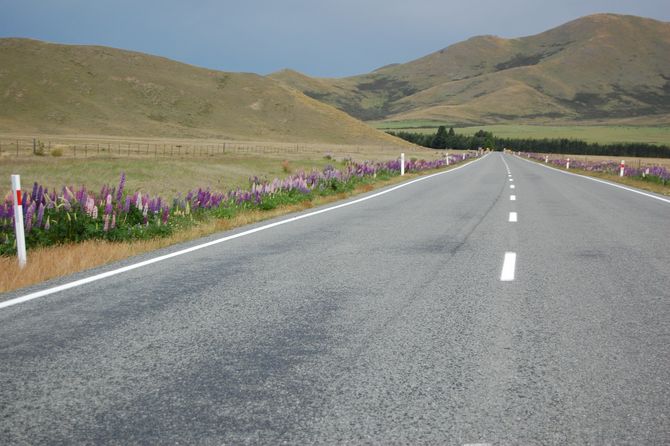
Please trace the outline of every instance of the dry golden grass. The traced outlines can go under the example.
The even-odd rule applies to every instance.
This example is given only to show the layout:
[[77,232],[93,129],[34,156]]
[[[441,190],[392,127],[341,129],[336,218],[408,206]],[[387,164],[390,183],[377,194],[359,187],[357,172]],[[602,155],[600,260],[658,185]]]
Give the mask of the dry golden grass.
[[[415,147],[365,146],[314,144],[298,144],[245,142],[227,143],[225,153],[220,152],[224,143],[204,143],[193,140],[137,139],[124,141],[92,136],[74,136],[63,139],[42,139],[50,142],[51,148],[63,146],[65,155],[58,157],[32,155],[32,139],[19,139],[21,146],[21,156],[17,157],[15,151],[6,149],[16,145],[16,139],[6,139],[0,135],[0,144],[3,148],[0,157],[0,198],[9,192],[9,174],[20,174],[23,187],[28,190],[34,182],[51,189],[69,185],[76,187],[84,185],[97,191],[103,184],[117,185],[122,171],[127,175],[126,190],[160,195],[169,199],[180,193],[184,194],[193,189],[204,188],[222,192],[239,187],[247,187],[249,177],[269,178],[284,177],[289,173],[282,167],[285,159],[293,171],[320,169],[329,164],[338,165],[345,157],[359,161],[396,159],[402,151],[408,158],[437,159],[443,156],[443,151]],[[181,146],[181,156],[169,157],[170,146]],[[89,156],[84,159],[82,147],[88,145]],[[77,157],[72,156],[74,143],[79,147]],[[111,141],[112,151],[108,151],[106,141]],[[167,146],[167,156],[162,156],[163,146]],[[118,144],[122,144],[121,155],[117,151]],[[130,156],[126,154],[127,146],[131,148]],[[159,156],[154,156],[154,149],[158,150]],[[97,148],[100,143],[101,149],[100,155]],[[4,185],[1,178],[6,178]]]
[[[607,173],[586,171],[572,168],[571,172],[583,175],[606,180],[626,185],[640,189],[663,195],[670,196],[670,186],[650,182],[635,178],[627,177],[621,177]],[[640,167],[659,165],[670,169],[670,159],[658,158],[625,158],[627,166]],[[569,158],[573,160],[584,161],[611,161],[620,162],[622,158],[617,158],[609,156],[586,156],[564,155],[549,154],[550,158],[559,156],[562,158]],[[530,159],[533,161],[540,163],[540,161]],[[566,170],[564,167],[559,169]]]
[[[663,166],[670,169],[670,158],[658,158],[636,157],[624,157],[602,156],[586,155],[582,156],[578,155],[561,155],[561,157],[566,158],[568,157],[574,160],[589,162],[590,161],[598,162],[607,161],[612,161],[618,163],[623,159],[625,160],[627,166],[636,167],[659,166]],[[557,156],[549,154],[550,157]]]
[[670,196],[670,187],[662,184],[654,183],[630,177],[618,177],[620,176],[604,173],[578,170],[577,172],[583,175],[602,179],[622,184],[666,196]]
[[374,184],[361,185],[352,192],[317,198],[313,200],[268,211],[255,210],[242,213],[231,219],[220,219],[206,221],[166,238],[143,241],[114,243],[94,240],[81,243],[33,249],[29,250],[27,267],[21,270],[15,257],[0,257],[0,292],[7,292],[78,272],[97,267],[119,260],[209,235],[306,209],[344,199],[350,196],[370,191],[374,189],[398,183],[427,173],[408,174],[403,177],[394,177],[386,181],[380,181]]

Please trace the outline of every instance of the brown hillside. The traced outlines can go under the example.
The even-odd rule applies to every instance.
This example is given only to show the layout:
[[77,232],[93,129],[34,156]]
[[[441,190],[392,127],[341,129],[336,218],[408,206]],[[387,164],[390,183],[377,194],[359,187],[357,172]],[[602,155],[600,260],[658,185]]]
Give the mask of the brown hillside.
[[667,115],[670,111],[670,23],[632,16],[601,14],[581,18],[535,36],[512,39],[485,36],[472,38],[408,63],[385,67],[366,75],[334,80],[322,79],[317,82],[300,81],[297,74],[276,77],[317,99],[330,103],[359,118],[394,120],[417,119],[434,119],[456,123],[473,123],[608,120],[647,117],[646,122],[653,122],[655,116]]
[[0,132],[11,133],[83,134],[136,136],[216,138],[305,142],[384,144],[397,141],[338,110],[286,87],[269,78],[253,74],[221,72],[197,67],[150,55],[104,47],[60,45],[24,39],[0,39]]

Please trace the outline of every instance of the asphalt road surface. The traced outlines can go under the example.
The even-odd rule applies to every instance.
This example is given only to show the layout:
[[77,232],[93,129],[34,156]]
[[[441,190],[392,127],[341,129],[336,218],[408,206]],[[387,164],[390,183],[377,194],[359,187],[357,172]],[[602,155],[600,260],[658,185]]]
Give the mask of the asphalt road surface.
[[[0,310],[0,444],[430,444],[669,444],[670,436],[670,203],[560,172],[508,155],[494,153],[460,169],[420,181],[362,202],[267,229]],[[51,284],[0,296],[0,302],[55,285]],[[81,278],[137,262],[133,259],[74,277]],[[208,239],[242,232],[245,228]]]

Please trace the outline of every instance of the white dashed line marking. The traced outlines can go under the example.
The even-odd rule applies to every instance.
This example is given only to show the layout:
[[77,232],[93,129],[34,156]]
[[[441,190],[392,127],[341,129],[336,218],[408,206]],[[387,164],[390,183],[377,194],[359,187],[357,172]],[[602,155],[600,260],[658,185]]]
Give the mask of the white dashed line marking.
[[510,195],[510,201],[516,201],[516,195]]
[[515,189],[515,185],[511,184],[513,185],[510,185],[511,190],[512,189]]
[[515,277],[515,273],[516,253],[512,252],[506,252],[504,257],[504,261],[500,278],[501,281],[513,281]]
[[518,220],[517,212],[510,212],[509,215],[509,222],[517,222]]

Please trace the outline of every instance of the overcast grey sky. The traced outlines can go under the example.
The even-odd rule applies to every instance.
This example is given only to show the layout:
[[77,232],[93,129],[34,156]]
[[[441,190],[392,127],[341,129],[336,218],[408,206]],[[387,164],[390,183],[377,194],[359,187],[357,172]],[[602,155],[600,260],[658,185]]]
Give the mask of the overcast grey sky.
[[538,33],[584,15],[602,12],[630,14],[670,21],[670,0],[458,0],[218,0],[0,0],[0,37],[26,37],[62,43],[103,45],[155,54],[200,66],[228,71],[245,71],[266,74],[287,67],[315,76],[335,77],[364,73],[390,63],[409,61],[476,35],[492,34],[504,37],[518,37]]

